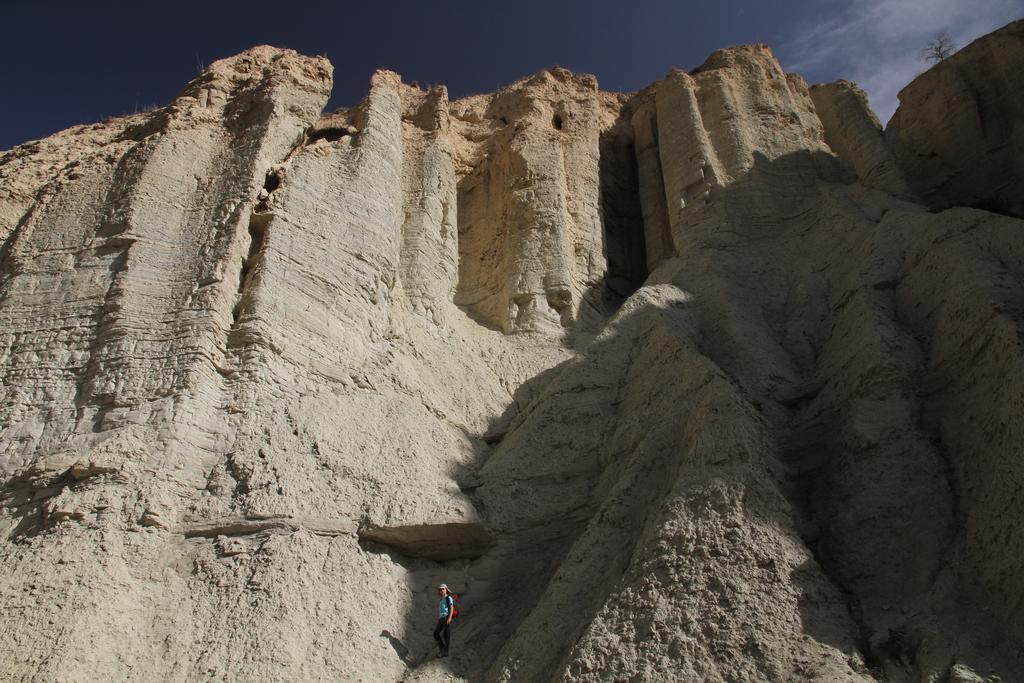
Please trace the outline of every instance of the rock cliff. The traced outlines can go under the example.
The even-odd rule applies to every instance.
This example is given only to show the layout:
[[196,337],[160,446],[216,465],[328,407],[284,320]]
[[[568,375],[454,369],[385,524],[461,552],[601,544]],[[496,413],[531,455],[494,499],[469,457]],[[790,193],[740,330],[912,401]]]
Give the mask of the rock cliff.
[[[444,87],[420,89],[383,70],[373,76],[366,99],[351,108],[323,114],[333,73],[328,61],[264,46],[216,63],[162,110],[68,130],[0,157],[0,534],[0,668],[9,679],[658,680],[1013,680],[1024,675],[1023,359],[1019,326],[1024,295],[1024,223],[1011,216],[959,205],[985,202],[932,184],[904,150],[946,143],[908,97],[884,134],[856,86],[845,82],[813,87],[783,70],[765,45],[718,50],[693,72],[675,71],[636,94],[603,93],[594,78],[551,68],[492,93],[451,101]],[[954,67],[982,94],[1006,87],[983,63],[1020,64],[1014,23],[921,77],[928,83]],[[432,659],[435,586],[444,580],[460,595],[452,657]],[[1018,117],[1013,98],[985,97],[985,130],[1001,136]],[[979,160],[949,148],[943,162],[966,170]],[[1007,189],[1023,178],[1008,160]]]
[[1023,18],[979,39],[918,77],[899,93],[900,105],[885,131],[886,140],[897,162],[914,188],[931,207],[940,209],[958,205],[972,206],[1024,218],[1024,128],[1024,75],[1020,68],[1024,46],[1024,22]]

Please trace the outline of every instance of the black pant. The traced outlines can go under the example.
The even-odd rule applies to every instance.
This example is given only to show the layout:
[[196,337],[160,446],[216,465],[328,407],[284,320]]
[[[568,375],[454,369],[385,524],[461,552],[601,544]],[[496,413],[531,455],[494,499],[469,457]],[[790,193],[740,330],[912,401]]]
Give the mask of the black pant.
[[437,643],[439,648],[442,652],[446,652],[449,650],[450,640],[450,624],[447,623],[447,617],[441,617],[438,621],[433,633],[435,640]]

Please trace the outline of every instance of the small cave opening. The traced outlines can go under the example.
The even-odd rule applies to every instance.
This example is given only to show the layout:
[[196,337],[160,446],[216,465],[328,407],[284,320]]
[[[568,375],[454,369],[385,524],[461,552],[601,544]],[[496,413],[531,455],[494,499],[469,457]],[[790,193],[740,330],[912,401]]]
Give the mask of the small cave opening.
[[266,173],[263,189],[259,192],[256,203],[253,210],[254,214],[266,213],[270,211],[272,194],[281,187],[282,177],[279,169],[271,169]]
[[557,130],[562,130],[564,124],[563,117],[559,113],[555,113],[552,119],[552,123],[553,127]]
[[311,130],[308,135],[308,143],[313,143],[320,140],[325,140],[328,142],[335,142],[351,135],[351,133],[347,128],[335,127],[319,128]]
[[552,288],[548,288],[545,293],[548,307],[559,315],[562,325],[565,327],[572,325],[573,321],[573,303],[571,289],[568,287],[556,287]]
[[263,188],[268,194],[273,192],[280,187],[281,179],[279,173],[275,170],[271,170],[267,172]]

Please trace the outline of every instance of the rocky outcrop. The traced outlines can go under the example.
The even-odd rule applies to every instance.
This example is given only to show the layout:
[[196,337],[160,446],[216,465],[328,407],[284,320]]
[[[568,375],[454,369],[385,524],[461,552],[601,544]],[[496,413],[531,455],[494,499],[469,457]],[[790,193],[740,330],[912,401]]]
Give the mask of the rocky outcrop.
[[[806,93],[797,79],[747,77],[776,69],[769,53],[756,47],[713,59],[693,76],[675,73],[640,97],[667,103],[652,116],[660,160],[693,159],[703,173],[661,170],[665,197],[701,198],[697,206],[681,201],[669,222],[674,251],[575,365],[564,369],[485,464],[479,496],[487,510],[512,509],[516,482],[531,478],[533,501],[559,519],[577,519],[573,531],[532,531],[540,522],[535,506],[507,524],[523,531],[493,549],[507,577],[534,606],[519,609],[521,624],[502,649],[490,675],[509,680],[585,679],[845,680],[943,677],[954,667],[1015,671],[1020,663],[1002,659],[1018,639],[1016,626],[983,627],[985,610],[997,609],[982,592],[999,592],[1008,619],[1014,599],[997,578],[978,593],[981,564],[1000,564],[995,544],[983,553],[958,520],[977,515],[987,529],[998,527],[986,498],[964,493],[976,470],[1006,471],[945,444],[957,374],[973,374],[967,347],[946,358],[938,330],[918,316],[952,315],[957,290],[936,291],[946,269],[927,265],[940,251],[962,253],[964,271],[1006,270],[968,246],[978,234],[1011,250],[1013,220],[965,210],[940,215],[850,182],[846,167],[823,147],[821,127],[806,118]],[[540,577],[535,564],[515,569],[513,556],[546,542],[553,546]],[[964,336],[990,340],[1002,323],[977,319]],[[998,309],[1001,296],[972,287],[978,310]],[[756,138],[748,135],[769,105],[779,117]],[[678,102],[721,102],[742,89],[731,108],[687,108]],[[971,636],[954,616],[961,608],[971,612]],[[1020,356],[999,342],[993,356]],[[565,637],[551,638],[545,624],[558,624]],[[748,121],[740,134],[729,134],[736,122]],[[686,368],[666,378],[666,368]],[[1006,643],[990,650],[982,642]]]
[[[323,115],[332,73],[327,61],[263,46],[215,64],[165,109],[64,132],[4,155],[0,206],[9,236],[0,257],[0,666],[12,679],[177,678],[428,680],[1012,680],[1024,674],[1024,622],[1018,415],[1024,388],[1017,305],[1024,289],[1021,221],[969,207],[935,211],[913,201],[858,90],[843,83],[813,89],[783,70],[765,45],[719,50],[693,72],[675,71],[635,95],[602,93],[593,78],[551,68],[490,94],[450,101],[443,86],[422,90],[382,70],[360,104]],[[452,658],[429,660],[437,584],[444,581],[461,597]]]
[[456,302],[469,308],[492,325],[507,332],[522,330],[559,330],[572,325],[579,317],[581,306],[594,306],[594,290],[601,286],[607,269],[599,204],[599,145],[601,110],[595,78],[575,75],[561,68],[539,73],[492,96],[471,97],[453,104],[452,111],[460,138],[459,179],[459,285]]
[[954,206],[972,206],[1024,218],[1024,127],[1024,76],[1020,68],[1024,47],[1024,20],[1012,23],[974,42],[919,76],[899,93],[900,105],[886,129],[885,136],[888,147],[912,187],[934,208]]
[[862,184],[913,201],[916,197],[899,170],[884,140],[882,128],[877,118],[871,110],[865,93],[853,83],[842,81],[814,86],[809,90],[817,113],[823,125],[826,142],[836,155],[853,166],[858,178]]

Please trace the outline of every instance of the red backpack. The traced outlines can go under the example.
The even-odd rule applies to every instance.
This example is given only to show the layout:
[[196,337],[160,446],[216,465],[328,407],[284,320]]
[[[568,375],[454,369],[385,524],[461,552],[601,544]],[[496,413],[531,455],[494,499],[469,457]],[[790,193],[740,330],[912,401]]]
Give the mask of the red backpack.
[[455,601],[459,598],[456,594],[449,592],[448,596],[450,600],[449,604],[451,612],[451,615],[453,619],[459,616],[460,613],[458,609],[455,604]]

